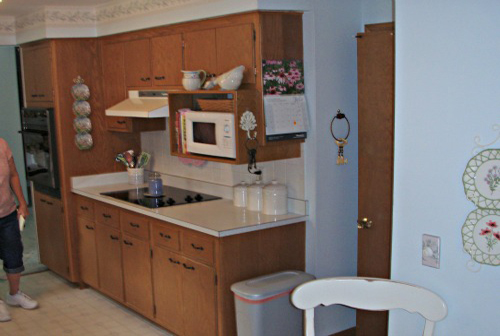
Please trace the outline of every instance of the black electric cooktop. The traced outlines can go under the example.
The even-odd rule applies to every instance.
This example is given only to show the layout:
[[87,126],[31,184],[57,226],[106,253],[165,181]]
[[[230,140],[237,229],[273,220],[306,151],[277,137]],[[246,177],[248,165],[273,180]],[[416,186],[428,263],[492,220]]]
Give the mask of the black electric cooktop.
[[150,208],[155,208],[173,206],[207,201],[221,199],[221,197],[191,191],[168,186],[163,186],[163,196],[153,197],[148,194],[148,188],[138,188],[120,191],[101,193],[101,195],[107,196]]

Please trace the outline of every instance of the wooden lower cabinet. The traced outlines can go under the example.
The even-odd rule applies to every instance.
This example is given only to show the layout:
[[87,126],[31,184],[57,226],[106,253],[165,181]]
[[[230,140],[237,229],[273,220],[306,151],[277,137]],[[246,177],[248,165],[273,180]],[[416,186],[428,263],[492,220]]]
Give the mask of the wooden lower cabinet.
[[77,204],[82,212],[78,217],[81,280],[179,336],[236,336],[236,323],[234,297],[230,289],[233,283],[271,273],[287,270],[305,270],[305,222],[219,238],[195,231],[106,204],[82,198]]
[[79,238],[78,244],[80,259],[80,274],[82,281],[95,288],[99,288],[98,269],[96,245],[96,224],[91,220],[81,217],[77,217],[78,232]]
[[123,277],[125,293],[125,301],[127,305],[149,318],[153,318],[153,295],[152,280],[151,257],[151,250],[149,241],[138,239],[128,235],[123,235],[122,245],[123,267]]
[[66,234],[65,223],[63,215],[63,209],[61,200],[44,194],[35,190],[34,196],[36,223],[38,240],[40,252],[40,261],[51,270],[66,278],[69,276],[69,268],[68,253],[66,243]]
[[96,245],[98,265],[99,279],[100,285],[99,289],[106,294],[119,301],[124,302],[123,279],[123,274],[121,248],[122,240],[120,231],[111,227],[98,223],[96,226]]

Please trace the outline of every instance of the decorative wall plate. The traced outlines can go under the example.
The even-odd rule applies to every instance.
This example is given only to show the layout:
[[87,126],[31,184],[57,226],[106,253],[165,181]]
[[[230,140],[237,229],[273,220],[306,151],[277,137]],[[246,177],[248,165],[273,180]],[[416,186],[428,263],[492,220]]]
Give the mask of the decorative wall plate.
[[500,211],[491,209],[476,209],[469,214],[462,228],[462,237],[464,249],[468,252],[475,261],[482,264],[486,264],[494,266],[500,265]]
[[466,197],[474,203],[477,207],[485,209],[500,209],[500,149],[487,149],[479,153],[470,160],[463,175],[463,181]]

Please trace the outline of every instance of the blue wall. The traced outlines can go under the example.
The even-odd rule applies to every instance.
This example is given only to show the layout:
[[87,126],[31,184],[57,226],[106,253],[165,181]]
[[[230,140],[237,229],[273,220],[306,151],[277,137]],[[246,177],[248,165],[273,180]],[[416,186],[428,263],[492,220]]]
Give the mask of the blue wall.
[[0,137],[4,138],[8,143],[12,150],[16,166],[21,179],[22,188],[26,199],[27,199],[25,174],[23,152],[21,135],[17,132],[21,129],[20,116],[20,111],[16,68],[15,47],[11,46],[0,46],[0,120]]
[[[483,144],[493,141],[499,134],[491,128],[500,122],[500,70],[499,61],[500,49],[499,36],[500,0],[477,0],[405,1],[396,0],[396,126],[394,216],[392,270],[392,278],[419,284],[432,290],[444,298],[449,308],[448,318],[437,324],[436,335],[498,335],[500,299],[499,291],[500,267],[482,266],[477,273],[466,268],[471,257],[463,251],[461,229],[468,215],[476,207],[465,198],[462,176],[473,151],[475,137],[479,136]],[[421,335],[422,317],[401,312],[391,313],[390,324],[390,335]],[[421,240],[424,233],[441,236],[441,269],[434,269],[421,265]],[[493,147],[500,148],[499,141]]]

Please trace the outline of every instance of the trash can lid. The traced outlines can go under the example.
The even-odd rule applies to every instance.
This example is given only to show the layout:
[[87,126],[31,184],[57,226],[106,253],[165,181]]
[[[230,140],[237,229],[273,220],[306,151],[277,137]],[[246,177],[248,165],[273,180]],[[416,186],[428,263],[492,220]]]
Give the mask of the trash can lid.
[[284,271],[282,272],[274,273],[243,281],[236,283],[231,286],[231,290],[237,295],[249,300],[254,301],[266,299],[283,293],[290,292],[299,285],[305,282],[315,279],[314,275],[299,271]]

